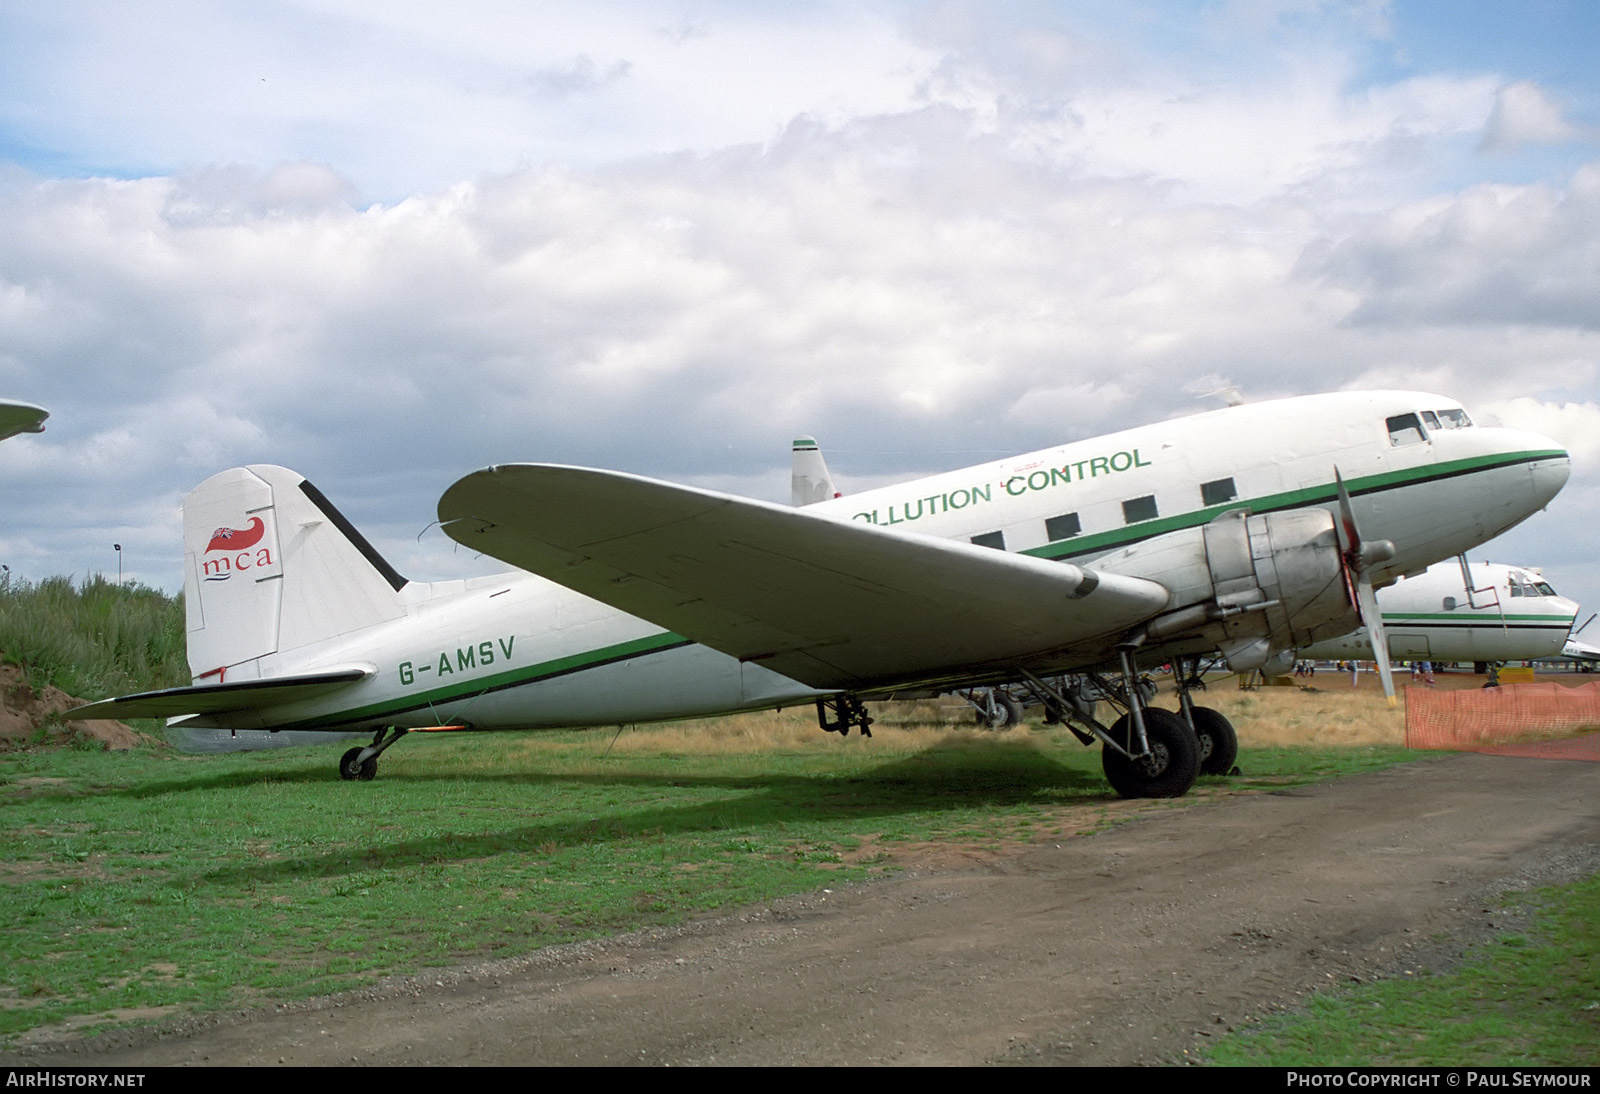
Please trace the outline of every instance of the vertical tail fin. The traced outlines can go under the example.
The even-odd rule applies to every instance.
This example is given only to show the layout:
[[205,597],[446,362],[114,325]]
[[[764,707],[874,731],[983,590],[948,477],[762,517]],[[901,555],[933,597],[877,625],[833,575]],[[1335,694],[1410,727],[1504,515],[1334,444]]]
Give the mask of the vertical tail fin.
[[274,465],[254,465],[222,472],[197,486],[184,501],[185,591],[188,660],[195,682],[254,678],[283,672],[271,660],[300,648],[403,615],[405,608],[397,593],[407,583],[302,475]]
[[800,437],[793,440],[792,471],[792,506],[799,507],[842,496],[836,489],[816,441],[809,437]]

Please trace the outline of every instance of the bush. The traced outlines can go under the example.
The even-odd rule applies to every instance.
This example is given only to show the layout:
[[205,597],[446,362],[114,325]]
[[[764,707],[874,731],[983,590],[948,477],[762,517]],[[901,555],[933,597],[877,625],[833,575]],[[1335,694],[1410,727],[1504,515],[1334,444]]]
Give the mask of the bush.
[[51,577],[36,584],[12,580],[6,573],[0,581],[0,657],[20,667],[29,683],[36,687],[53,685],[74,696],[93,700],[130,692],[185,685],[191,682],[185,652],[184,608],[181,595],[173,598],[158,590],[137,584],[120,586],[96,574],[75,588],[70,577]]

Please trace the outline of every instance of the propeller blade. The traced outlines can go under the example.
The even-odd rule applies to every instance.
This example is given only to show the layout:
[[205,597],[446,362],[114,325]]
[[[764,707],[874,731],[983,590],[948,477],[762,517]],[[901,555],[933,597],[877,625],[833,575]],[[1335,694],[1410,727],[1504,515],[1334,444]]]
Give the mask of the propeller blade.
[[1357,583],[1358,605],[1372,650],[1388,705],[1392,707],[1397,704],[1388,652],[1386,633],[1374,590],[1365,576],[1358,576]]
[[1339,471],[1335,466],[1335,478],[1339,501],[1339,519],[1337,523],[1340,548],[1345,560],[1348,577],[1353,578],[1356,606],[1362,619],[1388,704],[1392,707],[1396,705],[1396,700],[1385,630],[1370,576],[1372,566],[1394,556],[1395,550],[1393,543],[1387,540],[1363,541],[1356,523],[1350,496]]

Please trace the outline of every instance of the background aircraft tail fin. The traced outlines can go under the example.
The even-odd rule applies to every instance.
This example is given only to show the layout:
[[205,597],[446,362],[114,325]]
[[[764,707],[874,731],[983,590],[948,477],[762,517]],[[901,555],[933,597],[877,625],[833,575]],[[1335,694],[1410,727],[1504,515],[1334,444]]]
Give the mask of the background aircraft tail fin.
[[800,437],[793,440],[792,471],[792,506],[799,507],[842,496],[836,489],[816,441],[809,437]]
[[405,614],[398,592],[407,583],[315,487],[296,472],[270,465],[254,465],[222,472],[197,486],[184,501],[185,602],[189,666],[196,682],[229,683],[292,671],[292,660],[278,660],[294,650]]

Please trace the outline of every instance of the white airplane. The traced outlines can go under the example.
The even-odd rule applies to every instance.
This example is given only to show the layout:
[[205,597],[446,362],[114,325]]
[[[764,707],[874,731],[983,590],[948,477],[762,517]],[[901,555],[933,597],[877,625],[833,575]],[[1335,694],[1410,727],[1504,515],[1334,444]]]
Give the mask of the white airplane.
[[[1557,595],[1536,569],[1488,563],[1468,563],[1459,559],[1433,565],[1420,575],[1402,578],[1377,594],[1388,639],[1388,652],[1391,659],[1486,663],[1560,656],[1579,610],[1578,603]],[[1371,646],[1364,632],[1357,632],[1335,639],[1322,641],[1298,652],[1302,658],[1372,660]]]
[[44,430],[43,422],[48,418],[49,412],[40,407],[20,401],[0,400],[0,441],[21,433],[38,433]]
[[[459,479],[439,500],[438,520],[454,540],[520,568],[498,576],[426,585],[401,578],[311,484],[283,467],[235,468],[204,481],[184,501],[188,654],[195,685],[92,703],[74,717],[170,717],[182,729],[371,732],[371,743],[343,755],[343,778],[372,778],[378,756],[411,729],[518,729],[631,723],[815,703],[824,730],[868,729],[865,701],[906,690],[1022,682],[1049,695],[1044,676],[1078,670],[1136,680],[1140,665],[1220,652],[1234,670],[1291,664],[1294,649],[1350,631],[1362,618],[1381,633],[1373,586],[1477,546],[1546,505],[1569,477],[1569,455],[1548,438],[1516,430],[1475,427],[1453,400],[1419,392],[1349,392],[1230,407],[796,509],[614,472],[552,465],[494,465]],[[1110,727],[1078,714],[1084,741],[1101,740],[1106,776],[1125,797],[1182,795],[1200,771],[1200,732],[1218,732],[1214,715],[1180,697],[1183,716],[1145,705],[1135,688],[1108,689],[1125,697],[1126,712]]]
[[1592,613],[1582,626],[1577,627],[1569,634],[1560,653],[1548,660],[1583,662],[1580,671],[1589,672],[1594,670],[1594,662],[1600,662],[1600,648],[1578,637],[1597,617]]

